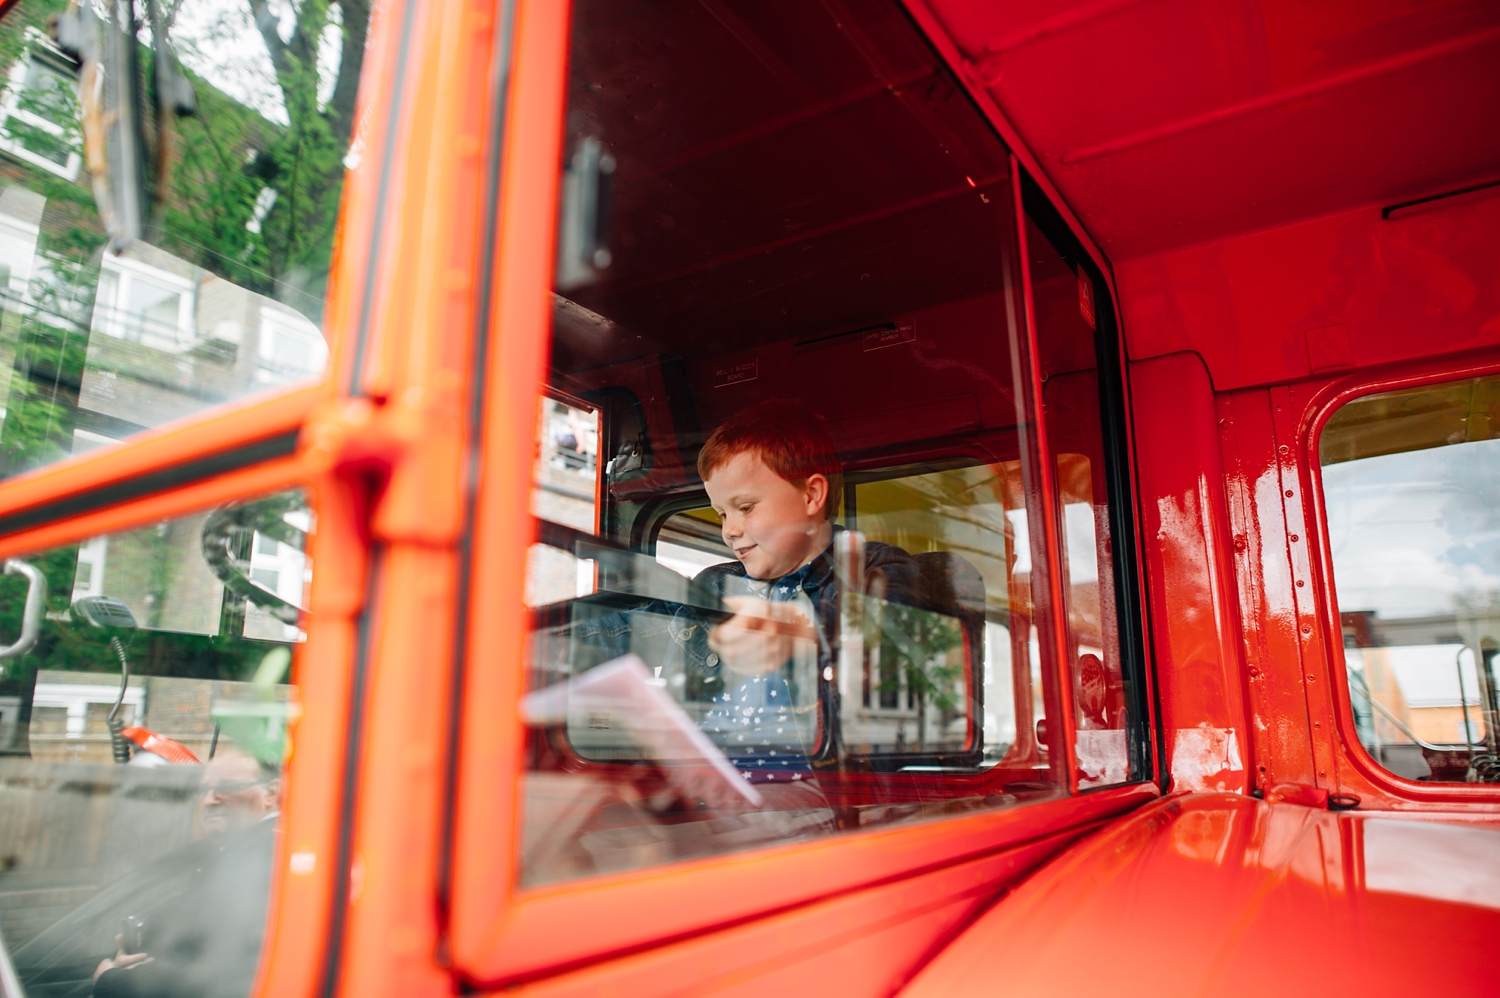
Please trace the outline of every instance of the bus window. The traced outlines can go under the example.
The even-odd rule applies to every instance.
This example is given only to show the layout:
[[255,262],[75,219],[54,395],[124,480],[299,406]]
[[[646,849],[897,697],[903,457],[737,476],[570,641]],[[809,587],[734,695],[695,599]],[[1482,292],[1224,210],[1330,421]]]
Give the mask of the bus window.
[[[1106,501],[1085,472],[1063,499],[1042,493],[1009,153],[896,2],[861,0],[835,16],[822,5],[579,2],[574,11],[551,335],[540,439],[563,397],[599,408],[605,461],[592,525],[540,511],[528,588],[532,609],[520,882],[537,885],[858,829],[1051,800],[1068,792],[1072,746],[1062,737],[1057,628],[1042,521],[1047,502],[1090,509]],[[1099,605],[1113,594],[1084,577],[1083,562],[1112,572],[1107,531],[1082,540],[1077,586],[1094,585],[1090,647],[1106,648]],[[1059,461],[1099,460],[1097,425]]]
[[[1041,762],[1035,726],[1046,718],[1030,584],[1030,546],[1020,464],[1014,461],[994,464],[963,463],[952,469],[855,482],[846,493],[846,520],[869,539],[896,545],[931,564],[945,565],[963,593],[962,606],[973,629],[967,644],[983,650],[973,662],[972,686],[953,683],[952,653],[924,675],[885,661],[862,679],[857,726],[866,729],[861,741],[868,745],[894,744],[908,740],[908,725],[919,744],[942,744],[950,750],[962,749],[967,732],[954,721],[972,721],[980,732],[983,766]],[[975,700],[971,709],[955,710],[959,696]],[[935,700],[938,711],[915,710]],[[952,684],[945,690],[939,683],[944,677]]]
[[[322,328],[324,297],[343,176],[350,159],[354,103],[369,13],[367,0],[314,5],[258,22],[249,4],[77,4],[43,0],[11,7],[0,24],[0,476],[5,478],[107,445],[220,405],[321,377],[329,355]],[[307,51],[318,53],[316,72],[298,66]]]
[[314,519],[304,491],[289,490],[5,560],[0,584],[0,710],[0,850],[8,869],[0,893],[0,931],[28,994],[87,993],[101,970],[121,992],[163,994],[246,994],[254,978],[266,916],[288,724],[299,712],[290,669],[312,568],[304,553]]
[[689,578],[696,576],[706,568],[736,561],[735,554],[723,541],[719,517],[708,506],[672,515],[661,527],[657,535],[655,555],[659,563]]
[[1063,232],[1055,232],[1060,247],[1028,212],[1026,242],[1049,444],[1053,453],[1066,614],[1067,655],[1071,668],[1079,787],[1088,788],[1125,782],[1132,778],[1125,668],[1117,618],[1111,518],[1101,400],[1097,327],[1101,324],[1097,302],[1106,301]]
[[1500,491],[1500,378],[1491,376],[1365,396],[1346,404],[1330,416],[1319,441],[1323,495],[1355,732],[1374,760],[1397,776],[1433,782],[1500,782],[1500,697],[1495,659],[1500,649],[1500,526],[1495,500]]

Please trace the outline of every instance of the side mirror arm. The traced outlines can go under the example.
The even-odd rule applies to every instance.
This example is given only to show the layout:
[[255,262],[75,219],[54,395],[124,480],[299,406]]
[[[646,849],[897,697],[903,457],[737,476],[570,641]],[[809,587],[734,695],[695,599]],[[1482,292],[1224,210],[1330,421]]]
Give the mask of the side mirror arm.
[[28,562],[12,558],[4,561],[4,573],[8,575],[25,575],[30,582],[22,616],[22,624],[20,636],[13,644],[0,648],[0,662],[23,655],[35,645],[39,634],[46,596],[46,579],[41,571]]

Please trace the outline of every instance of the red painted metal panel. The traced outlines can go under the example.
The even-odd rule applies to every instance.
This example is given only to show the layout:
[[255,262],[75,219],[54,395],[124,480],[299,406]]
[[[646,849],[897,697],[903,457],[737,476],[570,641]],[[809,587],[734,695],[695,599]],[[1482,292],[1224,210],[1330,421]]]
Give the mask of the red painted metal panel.
[[1254,772],[1257,784],[1293,783],[1315,785],[1315,770],[1310,726],[1302,682],[1293,581],[1287,549],[1290,543],[1283,506],[1283,474],[1276,447],[1273,403],[1266,391],[1252,391],[1220,397],[1218,407],[1236,558],[1235,562],[1254,738]]
[[930,6],[969,61],[971,76],[987,88],[1106,252],[1116,261],[1369,204],[1390,204],[1500,176],[1500,49],[1500,8],[1486,0],[1349,0],[1311,5],[1293,0],[1252,0],[1231,4],[1204,4],[1186,0],[1041,0],[1008,4],[934,0]]
[[1080,827],[984,859],[773,915],[734,929],[656,949],[596,967],[501,992],[551,998],[608,994],[629,995],[697,993],[761,995],[783,989],[788,994],[824,994],[850,998],[886,996],[897,989],[1004,889],[1090,830]]
[[1117,823],[1050,864],[986,913],[901,993],[909,998],[993,995],[1000,974],[1007,994],[1019,996],[1090,992],[1100,987],[1099,968],[1110,968],[1108,991],[1121,996],[1164,994],[1261,995],[1273,976],[1278,995],[1417,994],[1476,995],[1490,993],[1492,937],[1500,928],[1499,830],[1332,812],[1229,795],[1201,795],[1168,799]]
[[1175,789],[1246,791],[1250,740],[1242,687],[1243,667],[1230,562],[1232,551],[1213,393],[1200,358],[1191,354],[1177,354],[1131,365],[1142,522],[1163,736]]
[[1500,240],[1500,186],[1490,196],[1477,201],[1457,199],[1432,202],[1424,211],[1384,221],[1376,207],[1345,213],[1253,235],[1211,243],[1121,263],[1117,269],[1128,349],[1133,360],[1190,349],[1202,355],[1218,391],[1336,374],[1353,369],[1500,344]]

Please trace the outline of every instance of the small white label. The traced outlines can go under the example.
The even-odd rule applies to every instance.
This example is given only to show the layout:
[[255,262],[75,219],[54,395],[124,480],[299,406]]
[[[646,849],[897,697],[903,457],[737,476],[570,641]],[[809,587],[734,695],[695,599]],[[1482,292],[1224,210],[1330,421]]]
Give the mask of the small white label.
[[907,319],[893,327],[882,327],[866,331],[863,337],[863,350],[868,352],[915,341],[915,332],[914,321]]
[[309,851],[298,851],[289,856],[289,869],[292,874],[302,876],[309,875],[315,871],[317,858],[315,852]]
[[714,374],[714,387],[723,387],[734,384],[757,380],[758,376],[758,359],[753,359],[730,365],[716,368]]

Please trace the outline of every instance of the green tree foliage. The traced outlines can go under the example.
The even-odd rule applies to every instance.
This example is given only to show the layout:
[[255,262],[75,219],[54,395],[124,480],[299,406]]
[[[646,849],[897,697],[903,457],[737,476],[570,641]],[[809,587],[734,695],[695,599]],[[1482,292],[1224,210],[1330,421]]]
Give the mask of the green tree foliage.
[[[369,18],[368,0],[304,0],[297,5],[289,34],[284,40],[285,21],[263,0],[246,0],[273,68],[289,124],[275,125],[195,78],[201,108],[195,117],[181,120],[172,197],[165,218],[164,245],[241,285],[282,300],[319,321],[325,291]],[[340,38],[336,73],[326,103],[320,102],[319,46],[332,27]],[[266,188],[276,193],[273,205],[258,226],[253,226],[256,202]]]
[[879,650],[878,691],[888,697],[909,694],[917,711],[915,739],[907,744],[910,749],[924,749],[929,710],[936,710],[945,726],[962,704],[965,667],[963,662],[949,653],[963,645],[962,630],[958,619],[929,611],[894,603],[882,603],[876,612],[867,614],[867,623],[878,632],[866,635],[867,648],[873,637]]

